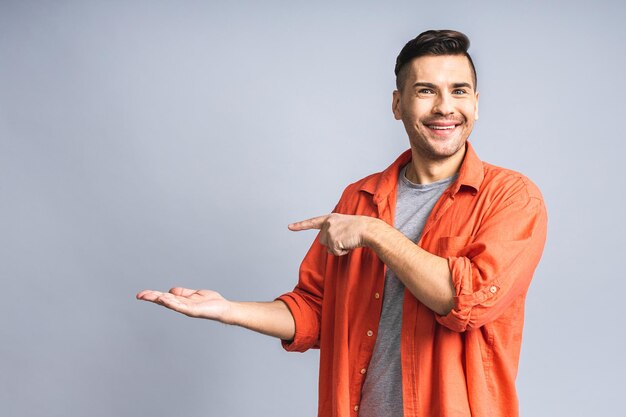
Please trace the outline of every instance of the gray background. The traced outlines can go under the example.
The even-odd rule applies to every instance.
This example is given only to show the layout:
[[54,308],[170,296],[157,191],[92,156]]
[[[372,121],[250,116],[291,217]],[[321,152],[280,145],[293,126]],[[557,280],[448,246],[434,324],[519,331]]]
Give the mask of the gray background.
[[133,298],[143,288],[167,289],[175,285],[220,290],[227,298],[265,301],[293,288],[300,260],[315,234],[287,231],[287,223],[330,211],[346,184],[387,166],[408,144],[401,122],[394,121],[390,110],[394,59],[405,42],[427,28],[456,28],[470,35],[481,90],[481,117],[471,138],[482,159],[524,172],[543,189],[550,213],[549,241],[529,294],[525,335],[518,382],[522,416],[624,416],[625,333],[623,316],[625,228],[623,223],[624,67],[626,52],[626,8],[623,2],[420,2],[388,3],[232,2],[171,1],[51,2],[0,1],[0,416],[314,416],[316,411],[318,353],[287,354],[270,338],[211,322],[190,319]]

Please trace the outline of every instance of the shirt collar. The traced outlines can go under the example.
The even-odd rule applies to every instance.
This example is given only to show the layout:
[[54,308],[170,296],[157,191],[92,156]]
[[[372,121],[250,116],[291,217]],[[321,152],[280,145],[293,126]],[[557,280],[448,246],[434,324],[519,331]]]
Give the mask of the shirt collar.
[[[362,185],[360,189],[365,192],[372,194],[374,203],[378,204],[382,201],[386,200],[390,193],[394,190],[397,185],[398,176],[402,167],[411,161],[412,154],[410,148],[401,154],[392,164],[379,175],[374,175],[367,178]],[[474,193],[479,191],[482,182],[484,177],[483,163],[478,157],[469,141],[466,141],[466,151],[463,162],[460,168],[458,178],[449,188],[452,197],[464,186],[472,189]]]

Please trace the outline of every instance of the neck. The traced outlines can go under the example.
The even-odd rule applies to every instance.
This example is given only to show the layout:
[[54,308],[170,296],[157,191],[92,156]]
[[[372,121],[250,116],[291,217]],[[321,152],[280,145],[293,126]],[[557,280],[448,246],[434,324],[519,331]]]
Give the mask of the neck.
[[453,176],[460,168],[466,152],[465,146],[457,152],[451,156],[443,159],[434,160],[427,158],[422,155],[414,148],[412,148],[412,159],[409,167],[407,167],[405,176],[412,182],[418,184],[429,184]]

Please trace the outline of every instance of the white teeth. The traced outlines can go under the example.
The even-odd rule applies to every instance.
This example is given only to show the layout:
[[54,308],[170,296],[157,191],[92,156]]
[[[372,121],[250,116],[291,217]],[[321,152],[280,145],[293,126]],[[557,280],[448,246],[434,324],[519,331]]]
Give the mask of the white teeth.
[[452,126],[429,126],[429,128],[436,130],[447,130],[454,129],[455,127],[455,125],[450,125]]

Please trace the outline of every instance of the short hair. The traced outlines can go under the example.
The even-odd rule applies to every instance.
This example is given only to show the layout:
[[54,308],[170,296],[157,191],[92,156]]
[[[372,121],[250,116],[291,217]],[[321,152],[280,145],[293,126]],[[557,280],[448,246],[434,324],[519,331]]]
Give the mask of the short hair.
[[396,80],[396,86],[399,91],[403,87],[407,74],[407,65],[413,60],[422,56],[433,55],[464,55],[469,61],[473,76],[474,86],[475,90],[477,86],[477,79],[475,67],[471,57],[468,52],[470,44],[469,38],[464,34],[460,32],[452,30],[429,30],[422,33],[415,38],[409,41],[402,49],[396,60],[395,70]]

